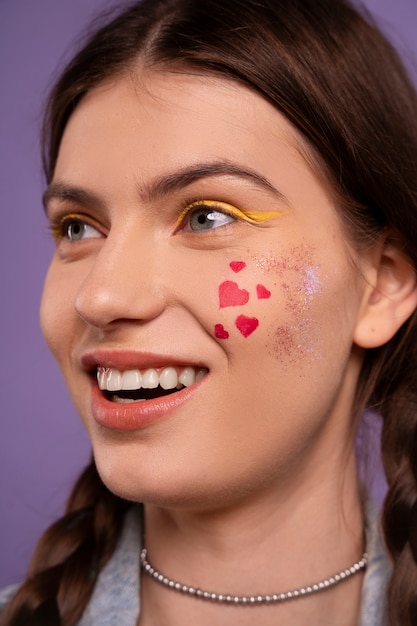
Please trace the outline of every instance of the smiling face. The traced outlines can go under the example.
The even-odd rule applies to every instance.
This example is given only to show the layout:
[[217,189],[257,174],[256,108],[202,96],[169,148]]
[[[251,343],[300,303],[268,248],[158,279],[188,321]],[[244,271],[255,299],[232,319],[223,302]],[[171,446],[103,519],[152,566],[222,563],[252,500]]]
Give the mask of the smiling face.
[[41,313],[43,332],[63,371],[73,399],[90,436],[99,472],[110,488],[128,498],[152,502],[203,505],[229,501],[305,477],[314,484],[333,467],[342,466],[353,437],[349,412],[360,360],[351,343],[360,310],[363,288],[331,197],[303,156],[301,139],[287,121],[272,106],[242,86],[218,78],[151,72],[103,84],[88,94],[73,113],[64,135],[54,177],[46,196],[47,211],[57,243],[44,291]]

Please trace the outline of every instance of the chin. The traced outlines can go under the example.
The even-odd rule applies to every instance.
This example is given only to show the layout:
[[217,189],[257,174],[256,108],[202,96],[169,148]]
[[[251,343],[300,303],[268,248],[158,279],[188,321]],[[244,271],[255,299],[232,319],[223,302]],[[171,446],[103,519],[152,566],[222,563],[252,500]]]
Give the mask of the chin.
[[94,455],[98,472],[103,482],[112,493],[119,497],[128,501],[152,505],[157,507],[175,509],[204,510],[217,508],[228,504],[233,490],[226,490],[221,480],[217,489],[214,485],[198,478],[195,472],[181,472],[167,466],[161,467],[156,470],[151,466],[144,467],[138,460],[133,464],[124,459],[116,459],[115,455],[98,453]]
[[154,466],[144,462],[139,451],[135,454],[135,458],[128,458],[132,455],[124,454],[122,450],[105,450],[101,448],[93,450],[97,470],[103,482],[109,490],[117,496],[132,502],[148,503],[163,506],[171,505],[185,499],[180,494],[180,486],[175,477],[175,472],[171,471],[166,467],[155,471]]

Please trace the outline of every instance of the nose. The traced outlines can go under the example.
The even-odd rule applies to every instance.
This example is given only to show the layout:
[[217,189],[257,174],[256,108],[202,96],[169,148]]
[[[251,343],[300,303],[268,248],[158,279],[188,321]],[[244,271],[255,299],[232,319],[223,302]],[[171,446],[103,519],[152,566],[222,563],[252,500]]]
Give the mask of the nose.
[[138,234],[134,229],[124,229],[130,231],[123,233],[111,232],[105,240],[88,268],[76,293],[75,306],[77,313],[86,323],[97,328],[104,329],[121,320],[142,321],[150,320],[159,316],[165,307],[165,295],[162,283],[162,273],[163,263],[154,241]]

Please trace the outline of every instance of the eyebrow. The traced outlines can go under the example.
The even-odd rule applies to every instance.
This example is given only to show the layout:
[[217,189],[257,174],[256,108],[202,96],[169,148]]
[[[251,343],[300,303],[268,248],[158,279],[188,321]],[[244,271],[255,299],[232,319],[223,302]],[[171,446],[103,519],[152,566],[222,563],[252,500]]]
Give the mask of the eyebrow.
[[60,182],[50,183],[42,196],[43,205],[45,210],[47,210],[47,206],[49,201],[53,198],[72,201],[85,206],[92,205],[100,207],[104,207],[104,203],[97,195],[77,186],[69,185]]
[[199,180],[210,177],[221,176],[229,176],[235,178],[243,178],[253,183],[257,186],[274,195],[289,205],[288,199],[266,178],[250,168],[244,168],[236,164],[225,161],[214,161],[216,162],[200,163],[195,166],[188,167],[171,174],[155,179],[140,192],[141,197],[149,201],[157,200],[168,195],[173,192],[180,190],[190,185]]
[[[163,175],[142,186],[138,186],[139,197],[145,202],[153,202],[185,188],[200,180],[211,177],[228,176],[234,178],[241,178],[253,183],[258,187],[269,193],[271,193],[281,201],[290,206],[289,202],[285,195],[281,192],[266,178],[250,168],[242,167],[236,164],[225,161],[213,161],[215,162],[200,163],[194,166],[183,168],[171,174]],[[49,200],[55,198],[74,201],[83,205],[94,205],[100,207],[104,205],[103,201],[96,195],[82,188],[58,182],[50,184],[43,195],[43,202],[46,209]]]

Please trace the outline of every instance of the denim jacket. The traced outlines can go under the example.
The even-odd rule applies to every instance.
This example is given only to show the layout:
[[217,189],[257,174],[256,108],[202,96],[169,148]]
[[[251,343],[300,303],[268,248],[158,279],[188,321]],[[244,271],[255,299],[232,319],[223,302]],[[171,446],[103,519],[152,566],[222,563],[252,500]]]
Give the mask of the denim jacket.
[[[113,556],[101,572],[90,600],[78,626],[135,626],[140,612],[140,571],[139,567],[141,544],[141,517],[138,507],[133,507],[127,514],[122,534]],[[382,626],[386,625],[385,610],[385,590],[391,571],[391,567],[383,546],[379,530],[379,518],[377,509],[373,504],[368,502],[366,523],[367,549],[369,560],[363,583],[362,602],[358,626]],[[0,611],[15,592],[18,586],[14,585],[0,592]]]

